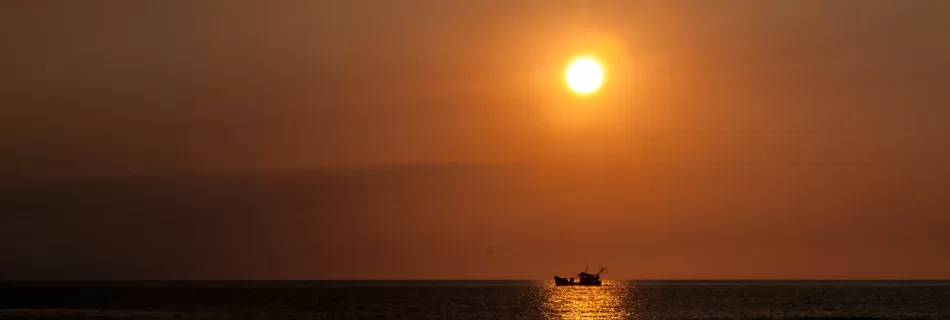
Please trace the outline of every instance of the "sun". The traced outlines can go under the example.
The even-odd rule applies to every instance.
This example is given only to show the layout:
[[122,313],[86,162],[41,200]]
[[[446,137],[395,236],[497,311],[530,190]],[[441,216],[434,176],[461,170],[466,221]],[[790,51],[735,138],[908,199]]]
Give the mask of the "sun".
[[566,71],[565,78],[568,85],[576,93],[585,95],[596,92],[602,86],[604,75],[603,70],[597,61],[588,57],[582,57],[574,60],[570,63]]

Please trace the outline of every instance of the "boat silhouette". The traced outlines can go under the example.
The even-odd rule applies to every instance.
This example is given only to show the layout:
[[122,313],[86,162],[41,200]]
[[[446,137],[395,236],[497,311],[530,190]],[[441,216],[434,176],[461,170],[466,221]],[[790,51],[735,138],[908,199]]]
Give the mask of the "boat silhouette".
[[600,275],[607,272],[607,268],[602,268],[595,274],[589,273],[586,267],[584,271],[577,274],[577,280],[575,283],[575,278],[565,278],[554,276],[555,284],[557,286],[568,286],[572,285],[591,286],[598,286],[602,285],[602,281],[600,279]]

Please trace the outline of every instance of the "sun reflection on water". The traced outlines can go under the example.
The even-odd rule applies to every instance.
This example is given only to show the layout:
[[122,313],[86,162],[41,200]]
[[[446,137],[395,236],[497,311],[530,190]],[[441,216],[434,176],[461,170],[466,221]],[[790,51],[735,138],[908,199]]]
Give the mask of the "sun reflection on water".
[[626,319],[634,316],[624,303],[628,294],[627,283],[617,281],[605,281],[603,286],[565,286],[559,287],[550,282],[539,284],[545,297],[542,303],[542,315],[547,319]]

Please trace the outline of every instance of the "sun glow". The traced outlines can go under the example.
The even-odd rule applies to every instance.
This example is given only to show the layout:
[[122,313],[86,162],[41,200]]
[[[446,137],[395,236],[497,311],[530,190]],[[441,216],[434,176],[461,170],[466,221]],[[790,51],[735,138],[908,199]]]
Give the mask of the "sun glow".
[[566,71],[565,78],[569,87],[578,94],[586,95],[596,92],[601,86],[603,82],[604,74],[603,70],[598,62],[591,58],[587,57],[582,57],[571,62]]

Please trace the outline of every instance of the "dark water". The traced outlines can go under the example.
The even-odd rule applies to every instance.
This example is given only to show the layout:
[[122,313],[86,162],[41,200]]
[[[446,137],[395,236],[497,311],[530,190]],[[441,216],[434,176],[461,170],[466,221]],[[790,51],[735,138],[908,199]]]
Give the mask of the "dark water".
[[657,282],[611,281],[601,287],[556,287],[549,281],[318,281],[314,282],[199,282],[79,284],[0,284],[0,318],[93,318],[276,319],[742,319],[757,318],[780,319],[825,318],[950,319],[950,282]]

